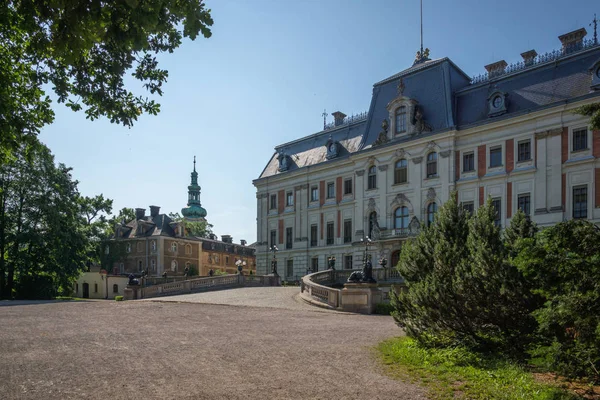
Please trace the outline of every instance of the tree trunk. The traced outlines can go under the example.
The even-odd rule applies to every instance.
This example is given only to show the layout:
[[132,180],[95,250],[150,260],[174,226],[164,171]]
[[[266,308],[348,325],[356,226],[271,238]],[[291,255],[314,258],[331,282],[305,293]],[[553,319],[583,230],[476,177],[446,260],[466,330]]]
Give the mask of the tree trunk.
[[5,260],[6,242],[6,209],[8,186],[5,173],[4,175],[3,173],[0,182],[0,299],[9,297],[6,293],[6,264]]
[[8,272],[6,287],[6,294],[8,297],[12,297],[12,291],[14,284],[14,279],[15,265],[19,263],[20,258],[19,255],[20,237],[23,223],[22,219],[22,215],[24,203],[24,193],[22,190],[19,196],[19,207],[17,217],[17,228],[13,245],[14,251],[14,255],[12,258],[12,262],[8,264],[7,272]]

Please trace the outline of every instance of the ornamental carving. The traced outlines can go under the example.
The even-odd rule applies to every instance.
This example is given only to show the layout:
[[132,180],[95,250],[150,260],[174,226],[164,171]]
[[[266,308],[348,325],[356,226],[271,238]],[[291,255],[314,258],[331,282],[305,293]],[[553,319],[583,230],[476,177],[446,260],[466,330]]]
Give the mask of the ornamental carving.
[[409,224],[409,232],[412,234],[417,234],[420,230],[420,223],[417,217],[415,216],[414,215]]
[[419,134],[426,132],[432,132],[432,127],[424,118],[421,106],[415,105],[413,108],[412,120],[411,122],[414,127],[414,133]]
[[428,142],[426,146],[428,150],[429,149],[432,149],[437,146],[435,142],[433,141],[429,141],[431,142]]
[[451,152],[450,150],[447,150],[439,152],[440,156],[443,158],[445,158],[449,156]]
[[394,156],[397,158],[405,158],[406,156],[410,156],[410,153],[407,152],[402,148],[395,150]]
[[434,188],[429,188],[426,196],[428,200],[435,200],[436,196],[436,192]]
[[421,156],[417,157],[416,157],[411,160],[416,164],[418,164],[422,162],[423,157]]
[[376,203],[374,199],[369,197],[368,204],[367,208],[369,213],[376,211]]
[[401,193],[400,193],[395,196],[395,197],[391,203],[391,208],[393,209],[399,206],[408,205],[412,205],[410,201],[405,194]]
[[381,171],[386,171],[388,169],[388,165],[385,164],[383,165],[378,166],[378,169]]
[[376,146],[387,143],[389,141],[388,137],[388,133],[389,125],[387,121],[387,119],[384,119],[381,126],[382,130],[373,144],[373,146]]
[[288,170],[290,161],[289,160],[289,156],[284,153],[285,152],[280,152],[277,158],[279,162],[279,166],[278,168],[279,172],[283,172]]
[[364,169],[360,170],[356,170],[355,172],[357,176],[362,177],[364,175],[365,171]]

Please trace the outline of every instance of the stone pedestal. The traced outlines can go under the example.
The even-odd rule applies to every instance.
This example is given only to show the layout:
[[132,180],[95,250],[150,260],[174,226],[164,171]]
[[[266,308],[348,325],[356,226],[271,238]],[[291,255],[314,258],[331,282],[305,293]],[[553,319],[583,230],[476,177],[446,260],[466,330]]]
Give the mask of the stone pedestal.
[[376,304],[382,302],[382,293],[377,284],[375,283],[345,283],[344,287],[341,291],[341,306],[343,311],[367,314],[373,313]]
[[136,285],[132,286],[127,285],[124,291],[124,300],[133,300],[141,298],[141,286]]

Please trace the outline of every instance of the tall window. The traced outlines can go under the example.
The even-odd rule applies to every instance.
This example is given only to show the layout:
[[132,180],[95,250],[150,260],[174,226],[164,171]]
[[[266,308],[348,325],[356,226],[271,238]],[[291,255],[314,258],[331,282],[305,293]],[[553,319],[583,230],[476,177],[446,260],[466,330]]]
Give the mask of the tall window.
[[319,270],[318,263],[318,257],[313,257],[311,260],[311,272],[317,272]]
[[401,106],[396,110],[395,117],[396,134],[398,134],[406,132],[406,115],[407,115],[405,106]]
[[408,227],[409,221],[409,212],[407,207],[403,206],[396,208],[396,209],[394,213],[394,228],[397,229],[404,229]]
[[474,153],[472,152],[468,152],[470,153],[465,153],[463,156],[463,172],[470,172],[474,171]]
[[98,291],[98,285],[96,282],[94,285],[94,292],[97,293]]
[[286,249],[291,249],[293,245],[293,231],[291,227],[287,227],[286,230]]
[[276,209],[277,207],[277,203],[276,194],[272,194],[271,196],[270,194],[270,209]]
[[531,159],[531,142],[530,140],[526,140],[524,141],[520,141],[518,144],[518,162],[520,162],[527,161]]
[[399,261],[401,251],[399,250],[397,250],[393,252],[391,256],[391,264],[388,266],[391,268],[395,268],[397,265]]
[[113,293],[118,293],[119,289],[118,288],[118,284],[113,284]]
[[351,194],[352,194],[353,191],[352,178],[349,178],[344,180],[344,195]]
[[368,170],[368,189],[375,189],[377,186],[377,179],[376,166],[371,166]]
[[377,214],[376,212],[372,212],[369,216],[369,226],[368,235],[371,239],[372,237],[373,230],[377,222]]
[[344,220],[344,243],[348,243],[352,241],[352,222],[349,218],[348,220]]
[[292,193],[291,191],[286,193],[286,206],[292,206],[293,204],[293,191]]
[[430,178],[437,177],[437,154],[436,152],[432,152],[427,155],[427,178]]
[[395,184],[399,184],[406,183],[407,181],[407,163],[406,159],[400,159],[395,163],[394,174],[394,182]]
[[335,187],[333,182],[327,184],[327,198],[334,198],[335,196]]
[[579,219],[583,218],[587,218],[587,186],[573,187],[573,218]]
[[140,259],[138,262],[138,270],[140,273],[143,269],[143,263]]
[[493,199],[492,200],[492,206],[495,210],[496,211],[494,220],[494,224],[496,227],[500,227],[501,225],[502,214],[501,205],[501,198],[495,198]]
[[573,131],[573,147],[572,151],[576,151],[585,150],[588,148],[587,141],[587,128],[581,128],[583,129],[578,129]]
[[192,253],[192,249],[191,245],[187,244],[185,248],[185,254],[187,255],[191,255]]
[[529,193],[527,194],[522,194],[518,196],[518,209],[519,209],[526,215],[530,215],[530,195]]
[[157,244],[155,240],[151,242],[151,248],[154,253],[157,249]]
[[352,269],[353,265],[353,260],[352,255],[345,255],[344,258],[344,269]]
[[129,243],[127,243],[126,248],[126,252],[129,253],[131,252],[131,244]]
[[271,247],[275,245],[276,245],[276,230],[271,230],[270,233],[270,245]]
[[433,202],[434,203],[430,203],[427,207],[427,226],[429,226],[434,222],[436,213],[437,213],[437,204]]
[[311,225],[310,236],[310,244],[312,247],[317,246],[318,242],[317,233],[318,227],[316,224],[312,224],[314,225]]
[[293,263],[293,259],[289,259],[287,260],[286,271],[286,276],[288,277],[292,277],[294,273]]
[[503,166],[502,165],[502,150],[501,146],[499,146],[490,149],[490,168]]
[[326,242],[327,245],[332,245],[334,242],[334,223],[332,222],[328,222],[326,227],[326,231],[327,235]]
[[311,196],[310,201],[318,201],[318,188],[317,186],[313,186],[312,188],[311,186]]
[[173,253],[177,253],[177,243],[173,242],[171,246],[171,250]]
[[155,259],[151,259],[151,265],[152,271],[156,271],[156,261]]
[[462,208],[463,210],[471,215],[473,215],[474,211],[474,202],[463,202],[462,204]]

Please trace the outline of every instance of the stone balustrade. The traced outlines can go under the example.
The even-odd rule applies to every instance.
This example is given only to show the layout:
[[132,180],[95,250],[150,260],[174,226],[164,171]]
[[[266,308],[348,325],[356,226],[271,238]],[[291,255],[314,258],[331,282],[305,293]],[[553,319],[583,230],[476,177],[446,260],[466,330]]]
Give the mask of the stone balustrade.
[[125,289],[124,296],[126,300],[130,300],[193,293],[196,292],[237,287],[250,286],[280,286],[279,277],[270,275],[266,276],[248,275],[222,275],[224,276],[205,277],[180,281],[158,284],[146,287],[140,286],[129,286]]

